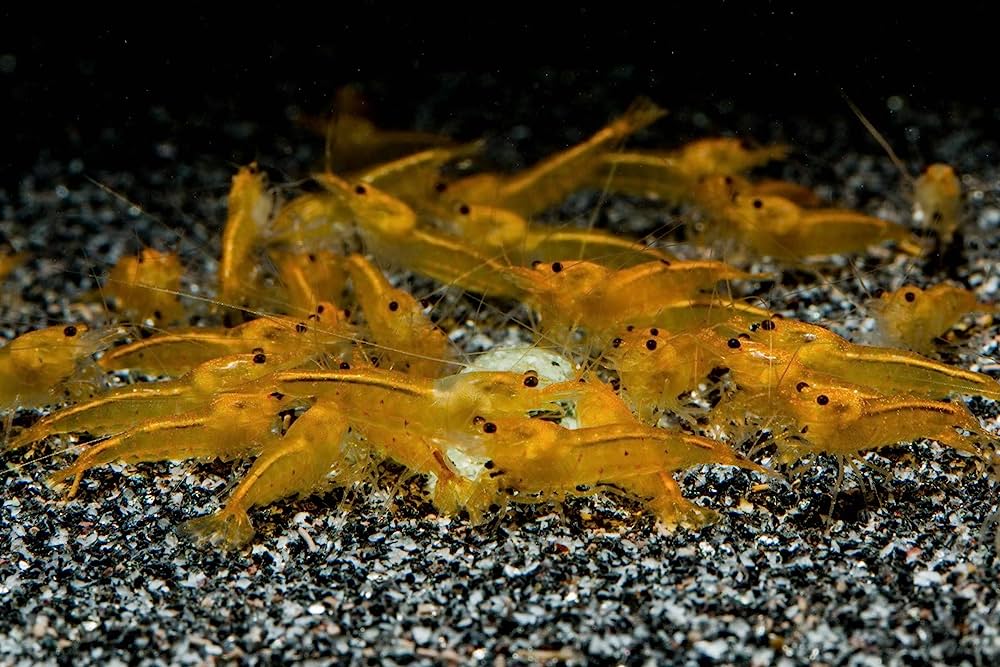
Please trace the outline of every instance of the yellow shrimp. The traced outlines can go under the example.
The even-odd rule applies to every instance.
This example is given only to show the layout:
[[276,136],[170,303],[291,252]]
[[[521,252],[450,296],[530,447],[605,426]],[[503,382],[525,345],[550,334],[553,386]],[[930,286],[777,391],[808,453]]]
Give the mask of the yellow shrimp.
[[434,377],[440,375],[447,365],[452,351],[452,346],[446,335],[429,321],[423,312],[424,308],[410,293],[392,287],[383,274],[362,256],[354,254],[345,260],[355,291],[355,297],[360,305],[373,340],[381,349],[380,365],[421,376]]
[[[265,505],[295,494],[307,496],[328,486],[327,477],[343,460],[343,442],[348,431],[348,421],[336,404],[316,404],[295,421],[283,438],[267,438],[253,465],[228,498],[224,508],[210,515],[190,520],[181,529],[199,539],[219,541],[224,548],[238,548],[251,540],[255,533],[247,512],[252,506]],[[344,475],[338,481],[345,483]]]
[[697,199],[710,218],[705,234],[707,238],[718,237],[731,239],[758,254],[788,260],[865,251],[868,247],[888,241],[895,241],[903,251],[913,253],[919,251],[919,246],[909,231],[901,225],[850,210],[829,208],[806,209],[782,197],[746,194],[734,191],[724,176],[706,178],[699,186]]
[[186,412],[210,401],[216,394],[233,389],[274,372],[291,368],[302,363],[301,357],[257,352],[219,357],[207,361],[176,380],[133,384],[114,388],[90,399],[52,412],[22,432],[6,445],[11,449],[18,449],[52,436],[68,433],[85,432],[95,436],[117,433],[143,419],[153,419]]
[[139,323],[149,321],[159,326],[169,325],[181,320],[184,314],[184,309],[180,302],[180,291],[183,267],[178,256],[174,253],[162,252],[149,248],[143,248],[136,256],[123,256],[109,272],[108,278],[103,287],[104,295],[113,301],[115,309],[128,320]]
[[267,189],[266,176],[255,162],[240,169],[234,177],[228,199],[228,216],[222,236],[222,252],[218,274],[220,299],[230,304],[249,305],[248,299],[254,297],[259,271],[254,255],[266,231],[272,214],[273,200]]
[[953,327],[964,314],[977,311],[996,312],[995,306],[979,303],[973,292],[941,282],[925,290],[911,285],[906,285],[895,291],[881,293],[871,305],[871,311],[877,323],[882,344],[903,347],[926,354],[933,349],[933,342]]
[[943,245],[949,245],[961,221],[961,184],[953,168],[946,164],[931,164],[914,182],[914,204],[916,209],[930,228],[935,230]]
[[309,357],[327,354],[338,356],[346,351],[354,337],[350,326],[343,318],[342,312],[327,302],[316,307],[313,313],[302,319],[283,316],[262,317],[231,328],[205,327],[178,328],[113,349],[100,358],[100,366],[106,370],[118,370],[129,369],[152,375],[180,375],[205,362],[217,357],[241,353],[263,353],[298,354],[303,361]]
[[627,323],[654,320],[673,304],[689,301],[712,291],[720,281],[761,279],[767,276],[750,274],[718,261],[671,261],[662,260],[614,270],[589,262],[554,262],[550,264],[537,263],[533,270],[511,267],[510,272],[526,286],[526,302],[538,312],[545,328],[559,337],[581,326],[600,340]]
[[478,414],[455,439],[463,448],[487,460],[480,482],[496,489],[495,501],[534,502],[559,501],[569,496],[586,495],[608,488],[619,489],[638,499],[667,527],[682,525],[700,527],[716,519],[716,512],[695,505],[683,497],[672,476],[675,471],[702,464],[730,465],[767,473],[763,468],[744,459],[723,443],[675,431],[648,427],[634,422],[577,429],[568,429],[544,420],[482,417]]
[[275,264],[280,282],[287,296],[286,305],[294,311],[309,311],[319,303],[340,303],[347,277],[343,256],[328,250],[317,250],[310,252],[300,252],[273,250],[268,253]]
[[25,263],[31,256],[27,253],[2,252],[0,255],[0,280],[4,280],[16,269]]
[[22,334],[0,349],[0,411],[50,405],[93,392],[96,388],[93,381],[84,380],[80,375],[93,354],[111,345],[115,339],[125,336],[124,329],[92,330],[82,324],[72,324],[64,326],[55,326]]
[[451,184],[448,189],[450,196],[469,203],[496,206],[527,217],[557,203],[587,182],[587,171],[594,157],[664,116],[666,112],[648,99],[640,98],[635,101],[625,113],[581,144],[550,157],[518,174],[500,179],[475,177],[468,188],[461,179]]
[[436,210],[440,208],[436,200],[435,192],[442,192],[448,188],[440,173],[442,167],[449,163],[480,151],[483,146],[483,142],[478,141],[454,147],[438,148],[429,149],[365,169],[355,178],[360,182],[377,188],[400,199],[415,208]]

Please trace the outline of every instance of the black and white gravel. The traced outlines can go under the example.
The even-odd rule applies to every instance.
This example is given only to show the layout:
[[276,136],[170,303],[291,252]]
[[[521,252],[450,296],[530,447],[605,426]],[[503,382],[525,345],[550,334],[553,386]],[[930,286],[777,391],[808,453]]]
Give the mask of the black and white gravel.
[[[927,442],[897,447],[871,457],[894,471],[888,480],[869,470],[848,480],[828,521],[835,470],[831,461],[805,471],[788,484],[753,490],[760,480],[721,467],[694,471],[683,480],[687,496],[723,512],[723,521],[702,531],[665,533],[633,507],[603,498],[573,501],[561,508],[516,507],[482,527],[435,515],[414,489],[361,491],[280,503],[252,514],[260,532],[252,547],[233,554],[196,546],[175,533],[178,523],[213,510],[241,467],[174,463],[103,467],[88,476],[77,500],[67,502],[44,485],[45,475],[66,459],[58,442],[19,456],[6,455],[0,478],[0,664],[188,664],[346,661],[379,664],[551,663],[704,664],[996,664],[1000,659],[1000,560],[980,529],[997,506],[998,488],[961,457]],[[42,324],[104,316],[78,303],[107,265],[142,244],[179,249],[194,270],[186,289],[203,295],[216,253],[231,165],[257,157],[279,183],[301,178],[320,163],[321,141],[278,119],[295,114],[292,86],[259,102],[273,119],[245,118],[225,103],[182,118],[163,108],[150,108],[140,134],[110,127],[91,145],[39,153],[14,186],[0,191],[0,231],[4,240],[35,257],[3,286],[0,326],[7,337]],[[829,268],[824,281],[793,271],[769,293],[777,308],[806,319],[832,322],[862,341],[870,324],[861,306],[867,290],[898,287],[905,274],[920,284],[952,275],[977,290],[983,300],[1000,300],[997,266],[1000,189],[991,111],[969,106],[917,109],[902,95],[871,112],[906,160],[947,160],[958,167],[969,196],[962,267],[917,266],[886,251]],[[585,136],[627,103],[625,88],[641,88],[641,77],[625,69],[609,78],[537,76],[532,92],[502,88],[488,77],[445,76],[402,116],[405,123],[470,138],[490,129],[494,156],[511,168]],[[835,202],[905,221],[908,212],[898,173],[844,107],[824,116],[747,112],[724,100],[708,106],[675,109],[668,120],[636,141],[665,147],[702,134],[727,132],[789,142],[798,149],[783,173],[813,185]],[[996,330],[987,318],[972,319],[946,359],[998,374]],[[648,202],[613,198],[598,217],[601,225],[647,233],[679,216]],[[988,427],[997,431],[998,405],[977,399],[970,404]],[[593,196],[574,196],[554,217],[586,215]],[[120,152],[136,157],[132,165],[121,165]],[[26,424],[31,415],[17,414],[12,425]]]

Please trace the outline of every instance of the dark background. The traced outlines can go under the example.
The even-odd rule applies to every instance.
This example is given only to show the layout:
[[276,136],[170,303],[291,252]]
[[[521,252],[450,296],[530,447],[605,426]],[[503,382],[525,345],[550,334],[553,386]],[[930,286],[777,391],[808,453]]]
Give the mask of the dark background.
[[[838,91],[843,87],[862,108],[882,110],[887,95],[906,95],[911,105],[933,107],[942,100],[992,109],[995,101],[995,16],[986,3],[940,3],[932,10],[919,10],[916,4],[790,3],[659,3],[657,11],[624,3],[585,9],[543,5],[422,4],[404,12],[387,4],[362,2],[323,11],[299,5],[229,13],[149,5],[136,14],[93,15],[92,9],[38,11],[4,9],[0,67],[7,148],[3,152],[4,182],[14,179],[43,151],[128,166],[137,160],[128,137],[146,134],[159,122],[149,110],[163,111],[176,122],[174,141],[199,143],[205,151],[227,151],[224,137],[186,133],[189,119],[204,115],[287,125],[287,104],[321,114],[338,86],[350,82],[376,82],[376,120],[388,126],[412,126],[416,101],[425,102],[444,82],[454,94],[483,97],[465,101],[483,109],[482,128],[469,121],[459,131],[481,134],[492,119],[526,113],[519,103],[519,89],[531,94],[541,118],[547,105],[568,102],[586,108],[586,95],[612,97],[619,108],[637,94],[647,94],[670,108],[707,106],[724,97],[739,109],[777,114],[845,111]],[[115,144],[102,143],[101,131],[116,128]]]

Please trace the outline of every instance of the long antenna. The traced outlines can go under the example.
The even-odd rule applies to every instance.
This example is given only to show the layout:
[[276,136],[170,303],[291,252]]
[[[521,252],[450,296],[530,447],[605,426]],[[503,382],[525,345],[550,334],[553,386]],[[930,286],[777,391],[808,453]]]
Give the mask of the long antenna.
[[846,103],[859,120],[877,142],[885,151],[890,159],[900,172],[903,178],[913,186],[914,180],[904,164],[884,137],[851,100],[842,88],[840,93]]

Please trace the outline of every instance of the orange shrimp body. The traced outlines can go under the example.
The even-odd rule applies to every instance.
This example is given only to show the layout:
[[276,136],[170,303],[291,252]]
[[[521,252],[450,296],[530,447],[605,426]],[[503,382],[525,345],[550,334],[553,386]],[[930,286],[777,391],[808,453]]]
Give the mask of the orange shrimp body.
[[424,307],[407,292],[393,288],[381,272],[360,255],[353,255],[346,259],[347,268],[354,286],[355,296],[365,315],[367,325],[373,340],[382,349],[380,366],[429,377],[435,377],[441,374],[447,364],[452,348],[447,336],[424,316]]
[[81,376],[91,355],[111,345],[115,339],[124,335],[122,329],[92,330],[82,324],[51,327],[22,334],[0,349],[0,412],[16,408],[40,407],[57,403],[92,392],[95,388],[95,382],[84,380]]
[[180,303],[180,291],[183,268],[177,255],[144,247],[136,256],[123,256],[110,271],[103,288],[104,294],[114,302],[116,310],[129,320],[135,322],[151,321],[158,325],[174,324],[184,316],[184,310]]
[[928,226],[936,231],[942,242],[946,244],[950,242],[961,221],[961,187],[960,182],[953,168],[946,164],[934,164],[927,167],[921,176],[917,178],[914,184],[914,206]]
[[267,189],[266,176],[255,163],[241,169],[234,177],[228,200],[228,217],[222,236],[222,255],[219,267],[219,298],[229,304],[243,305],[247,300],[253,298],[258,277],[258,265],[254,253],[266,231],[272,213],[273,201]]
[[328,250],[318,250],[311,252],[297,252],[272,250],[269,254],[275,264],[280,283],[285,293],[283,301],[292,309],[300,312],[312,310],[317,303],[339,303],[347,280],[347,274],[343,256]]
[[883,292],[872,305],[872,312],[876,320],[883,344],[902,347],[924,353],[933,349],[933,341],[951,329],[963,315],[979,310],[994,311],[993,306],[978,303],[975,295],[967,290],[947,284],[937,284],[925,290],[909,285],[892,292]]

